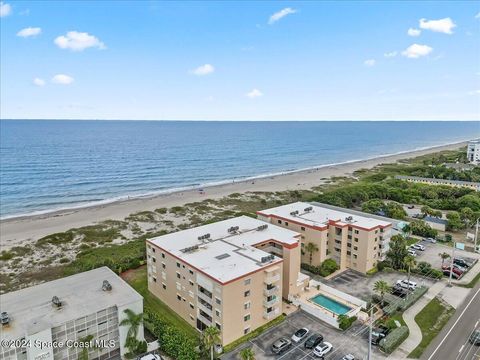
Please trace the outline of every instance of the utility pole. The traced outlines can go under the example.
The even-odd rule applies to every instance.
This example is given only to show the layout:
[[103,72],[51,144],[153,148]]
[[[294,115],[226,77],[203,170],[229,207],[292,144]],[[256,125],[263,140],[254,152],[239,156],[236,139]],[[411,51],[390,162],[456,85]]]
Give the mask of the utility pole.
[[453,245],[453,247],[451,260],[450,271],[449,275],[448,286],[451,287],[451,282],[453,274],[454,257],[455,255],[456,242],[454,240]]
[[373,317],[373,307],[372,305],[370,311],[369,326],[369,330],[368,349],[368,353],[367,360],[371,360],[371,351],[372,345],[371,347],[372,335]]
[[480,218],[477,218],[476,225],[475,235],[474,240],[474,252],[477,252],[477,244],[478,236],[479,220]]

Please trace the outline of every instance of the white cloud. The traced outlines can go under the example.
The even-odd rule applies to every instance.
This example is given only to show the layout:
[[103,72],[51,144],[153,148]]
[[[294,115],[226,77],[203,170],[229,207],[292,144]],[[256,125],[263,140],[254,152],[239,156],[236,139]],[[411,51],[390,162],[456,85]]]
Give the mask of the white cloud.
[[53,41],[57,46],[62,49],[68,49],[74,51],[82,51],[87,48],[94,47],[100,49],[104,49],[107,47],[98,38],[85,32],[69,31],[66,35],[59,36]]
[[370,67],[374,66],[376,64],[376,60],[374,59],[369,59],[364,61],[364,65]]
[[17,36],[23,37],[25,38],[30,37],[34,37],[40,34],[41,32],[41,28],[37,27],[29,27],[21,30],[17,33]]
[[202,65],[193,70],[191,70],[191,73],[198,76],[202,76],[210,74],[214,72],[215,70],[214,66],[210,64],[206,64]]
[[456,27],[456,24],[450,19],[452,18],[443,18],[445,19],[433,20],[420,19],[419,23],[419,27],[422,29],[430,30],[435,32],[439,32],[447,34],[451,34],[453,33],[452,29]]
[[74,78],[68,75],[62,74],[58,74],[54,76],[51,81],[56,84],[67,85],[71,84],[74,82]]
[[34,85],[42,87],[43,85],[44,87],[46,83],[45,80],[44,80],[40,78],[34,78],[33,83]]
[[428,55],[429,54],[433,51],[432,47],[426,45],[412,44],[412,45],[402,52],[402,55],[409,58],[417,58]]
[[0,17],[4,17],[10,15],[12,11],[11,5],[3,2],[0,2]]
[[421,30],[413,28],[409,28],[407,32],[409,36],[416,37],[420,35],[421,34]]
[[277,12],[270,16],[268,23],[268,24],[272,25],[274,23],[278,21],[284,17],[288,15],[293,14],[297,12],[297,10],[287,7]]
[[475,17],[476,19],[480,19],[480,12],[476,14]]
[[480,95],[480,90],[472,90],[474,91],[470,91],[469,90],[468,95]]
[[264,96],[263,95],[263,93],[259,90],[255,88],[256,89],[253,89],[245,95],[248,97],[252,99],[255,98]]
[[384,53],[384,57],[389,58],[391,58],[397,56],[398,52],[396,51],[392,51],[390,52]]

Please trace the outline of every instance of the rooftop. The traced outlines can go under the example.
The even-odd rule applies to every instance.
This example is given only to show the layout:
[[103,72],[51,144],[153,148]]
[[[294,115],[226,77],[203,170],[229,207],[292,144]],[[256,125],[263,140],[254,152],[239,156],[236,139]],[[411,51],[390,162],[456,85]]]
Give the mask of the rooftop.
[[414,176],[400,175],[396,175],[395,177],[396,179],[405,180],[413,180],[429,182],[433,182],[441,184],[451,184],[464,185],[475,186],[479,188],[480,188],[480,183],[476,182],[462,181],[458,180],[454,180],[435,178],[429,178]]
[[368,230],[371,230],[378,227],[384,228],[393,224],[392,223],[374,218],[355,214],[348,211],[341,211],[334,209],[310,204],[303,202],[298,202],[286,205],[270,209],[259,211],[258,213],[265,216],[273,216],[282,218],[294,222],[303,224],[314,227],[325,228],[332,222],[339,226],[350,226]]
[[[10,325],[2,328],[0,339],[19,339],[26,334],[32,334],[47,328],[55,327],[64,323],[115,305],[120,306],[143,300],[141,296],[123,280],[107,267],[97,269],[81,273],[60,279],[1,295],[0,310],[8,312],[10,319]],[[61,308],[56,308],[52,303],[52,296],[57,296],[62,303]],[[103,280],[107,280],[113,288],[109,291],[102,291]]]
[[449,222],[446,220],[441,218],[429,216],[426,216],[422,219],[425,221],[434,223],[443,224],[445,225]]
[[270,241],[276,242],[291,248],[298,246],[298,233],[246,216],[226,220],[153,238],[148,241],[194,268],[221,283],[226,283],[279,262],[283,260],[253,246]]

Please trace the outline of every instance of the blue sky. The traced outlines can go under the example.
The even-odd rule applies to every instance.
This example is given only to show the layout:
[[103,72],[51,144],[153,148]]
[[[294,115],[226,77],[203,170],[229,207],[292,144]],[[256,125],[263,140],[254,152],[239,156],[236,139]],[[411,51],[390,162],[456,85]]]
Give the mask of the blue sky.
[[1,118],[214,120],[474,120],[480,117],[480,4],[474,1],[430,2],[409,1],[360,2],[273,2],[244,2],[218,1],[210,2],[108,1],[72,2],[6,1],[1,4]]

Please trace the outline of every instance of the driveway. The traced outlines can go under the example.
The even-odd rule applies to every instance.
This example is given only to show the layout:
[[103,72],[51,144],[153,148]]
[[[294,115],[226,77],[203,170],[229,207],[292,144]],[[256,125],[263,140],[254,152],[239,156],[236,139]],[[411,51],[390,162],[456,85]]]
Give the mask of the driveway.
[[[361,359],[366,358],[368,350],[368,327],[360,324],[356,324],[346,331],[342,332],[327,325],[311,315],[301,310],[300,310],[288,316],[284,322],[270,329],[232,352],[222,356],[222,360],[226,360],[240,359],[239,352],[246,347],[252,347],[255,353],[256,360],[272,359],[297,360],[303,359],[306,360],[318,359],[312,354],[312,350],[304,348],[305,339],[298,344],[294,344],[289,350],[279,355],[272,354],[271,347],[273,342],[282,337],[290,338],[293,333],[300,328],[305,327],[310,330],[309,335],[316,333],[320,334],[324,337],[324,341],[332,343],[333,347],[333,351],[324,358],[327,360],[339,360],[346,354],[351,353],[357,359]],[[386,357],[375,347],[372,347],[373,359],[381,359]]]

